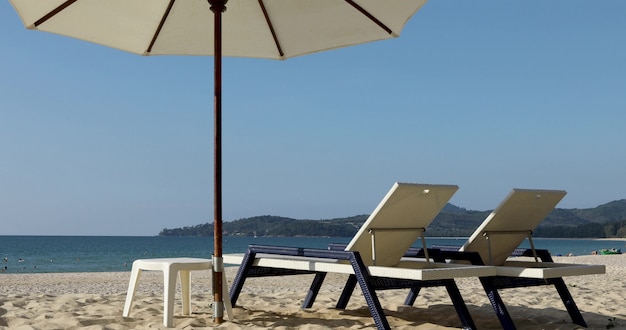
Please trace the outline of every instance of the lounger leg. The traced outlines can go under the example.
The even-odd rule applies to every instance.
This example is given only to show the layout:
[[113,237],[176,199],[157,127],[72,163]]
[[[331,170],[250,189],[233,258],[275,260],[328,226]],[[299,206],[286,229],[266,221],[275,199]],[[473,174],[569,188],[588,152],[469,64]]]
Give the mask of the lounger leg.
[[448,293],[452,301],[464,329],[477,329],[470,314],[457,286],[453,279],[448,280],[443,280]]
[[326,276],[326,273],[317,273],[312,283],[308,293],[303,303],[302,307],[303,309],[307,308],[311,308],[318,294],[321,287]]
[[503,329],[508,330],[512,330],[516,329],[512,319],[505,306],[497,290],[496,286],[492,283],[493,279],[491,278],[480,278],[480,280],[486,293],[489,300],[501,324]]
[[405,300],[404,305],[411,306],[415,303],[415,301],[418,296],[420,291],[421,291],[421,287],[412,287],[410,290],[410,291]]
[[236,302],[241,292],[242,288],[254,261],[256,253],[248,250],[245,255],[243,259],[240,267],[235,277],[229,293],[232,306],[236,306]]
[[573,299],[564,281],[562,278],[556,278],[551,280],[552,281],[564,304],[573,322],[578,325],[582,326],[586,328],[587,326],[585,321]]
[[356,286],[357,282],[356,276],[351,274],[348,278],[341,295],[336,305],[337,310],[338,309],[345,309],[354,290]]
[[350,262],[353,268],[357,280],[359,284],[373,319],[376,325],[379,330],[390,329],[390,327],[382,308],[380,302],[377,297],[373,286],[371,283],[369,273],[358,252],[353,252]]

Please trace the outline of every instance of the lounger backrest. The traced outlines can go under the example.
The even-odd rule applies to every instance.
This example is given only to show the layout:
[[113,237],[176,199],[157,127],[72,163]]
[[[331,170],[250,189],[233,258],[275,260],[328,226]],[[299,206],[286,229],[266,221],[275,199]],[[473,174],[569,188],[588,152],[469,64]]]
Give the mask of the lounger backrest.
[[471,236],[461,249],[461,251],[478,252],[486,265],[501,265],[528,236],[550,213],[567,193],[561,190],[542,190],[514,189],[505,199],[483,222]]
[[[349,251],[358,251],[366,265],[389,266],[395,266],[407,251],[423,233],[424,228],[429,225],[458,189],[457,185],[443,185],[395,183],[391,189],[362,226],[345,249]],[[373,250],[372,235],[375,239],[375,254]]]

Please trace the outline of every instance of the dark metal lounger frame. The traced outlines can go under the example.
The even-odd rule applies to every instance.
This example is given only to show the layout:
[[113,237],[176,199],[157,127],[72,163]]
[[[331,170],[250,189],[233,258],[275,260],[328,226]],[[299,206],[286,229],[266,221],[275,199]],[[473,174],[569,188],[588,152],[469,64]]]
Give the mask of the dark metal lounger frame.
[[[587,325],[572,297],[562,277],[544,279],[534,278],[499,276],[492,276],[488,277],[478,277],[494,310],[498,317],[503,329],[516,329],[513,321],[498,291],[501,289],[551,285],[555,287],[566,309],[574,323],[586,328]],[[441,257],[449,260],[468,261],[474,265],[483,265],[485,264],[478,253],[474,252],[460,252],[458,246],[453,246],[433,245],[432,248],[438,250]],[[548,250],[539,249],[516,249],[511,256],[537,257],[543,262],[554,262]],[[419,293],[419,288],[412,288],[404,304],[412,305]]]
[[[445,286],[452,301],[464,329],[477,329],[453,279],[433,280],[423,281],[371,276],[368,271],[359,253],[354,251],[344,251],[345,245],[331,244],[328,250],[273,246],[250,245],[244,256],[242,263],[231,287],[230,294],[232,305],[235,306],[244,284],[246,278],[255,277],[312,274],[316,274],[301,308],[310,308],[315,300],[327,273],[322,272],[271,267],[263,267],[255,266],[254,262],[260,253],[263,257],[281,256],[317,258],[348,261],[353,269],[353,274],[349,274],[347,283],[336,306],[339,309],[345,309],[352,293],[358,282],[372,317],[378,329],[391,329],[375,291],[380,290],[409,288],[416,298],[418,291],[423,287]],[[436,262],[445,262],[438,250],[428,249],[429,256]],[[410,249],[405,256],[418,258],[424,256],[422,249]]]

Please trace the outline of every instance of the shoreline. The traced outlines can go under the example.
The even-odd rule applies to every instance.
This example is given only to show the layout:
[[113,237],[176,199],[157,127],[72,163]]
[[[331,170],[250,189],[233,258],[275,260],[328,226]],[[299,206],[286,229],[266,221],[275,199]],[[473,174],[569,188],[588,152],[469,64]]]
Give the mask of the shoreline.
[[[72,258],[69,262],[66,260],[55,260],[54,264],[35,259],[25,255],[23,264],[15,261],[15,257],[9,258],[10,263],[4,262],[0,266],[0,278],[7,275],[44,274],[94,273],[120,272],[125,273],[131,271],[132,260],[142,258],[131,257],[113,260],[110,258],[98,263],[92,260],[89,255],[84,257],[85,265],[77,263]],[[622,250],[626,255],[626,248],[622,247],[621,243],[626,243],[626,238],[618,239],[585,239],[569,238],[555,239],[551,238],[546,240],[559,243],[557,241],[569,242],[586,241],[587,243],[583,245],[576,243],[568,243],[569,248],[564,249],[558,243],[554,249],[541,243],[542,238],[537,238],[535,246],[539,249],[546,249],[550,250],[552,257],[568,257],[601,256],[600,250],[614,248]],[[117,262],[117,269],[109,269]],[[155,255],[153,258],[167,257]],[[8,266],[8,270],[1,269],[4,266]],[[190,256],[204,258],[203,256],[190,255]],[[226,267],[232,267],[235,265],[226,265]],[[562,253],[554,251],[567,251]],[[99,267],[104,264],[107,267]]]

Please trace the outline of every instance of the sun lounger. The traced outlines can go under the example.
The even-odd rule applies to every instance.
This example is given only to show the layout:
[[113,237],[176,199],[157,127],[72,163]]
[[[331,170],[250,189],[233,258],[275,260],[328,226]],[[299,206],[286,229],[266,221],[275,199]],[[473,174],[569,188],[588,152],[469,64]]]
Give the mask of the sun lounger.
[[[363,225],[345,250],[305,249],[301,248],[251,245],[245,255],[224,255],[224,263],[241,265],[232,286],[230,293],[232,305],[236,304],[245,281],[249,277],[316,274],[304,302],[302,308],[311,307],[327,273],[341,273],[349,275],[349,283],[346,287],[359,285],[375,323],[378,329],[390,329],[375,290],[422,287],[435,283],[446,286],[464,328],[476,328],[453,279],[461,277],[478,277],[495,275],[495,268],[487,266],[448,264],[436,256],[436,251],[422,250],[422,259],[400,260],[418,238],[422,238],[422,242],[425,247],[423,235],[425,229],[457,190],[457,186],[396,183]],[[345,289],[337,306],[344,309],[352,289]]]
[[[496,276],[480,277],[481,283],[504,329],[515,329],[515,326],[499,294],[498,289],[546,285],[554,285],[574,323],[586,328],[586,323],[566,286],[562,277],[605,273],[605,267],[601,265],[587,265],[554,263],[548,251],[535,249],[532,239],[532,232],[554,208],[565,195],[566,191],[544,190],[532,190],[514,189],[507,197],[485,220],[460,249],[440,246],[432,246],[439,250],[441,257],[457,262],[469,262],[475,265],[493,265],[496,269]],[[409,305],[413,303],[419,291],[412,289],[406,301]],[[530,242],[531,249],[517,249],[526,238]],[[524,258],[509,258],[511,256],[530,258]]]

